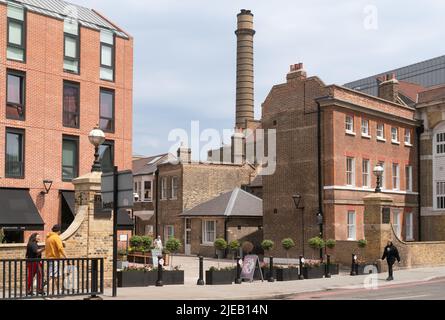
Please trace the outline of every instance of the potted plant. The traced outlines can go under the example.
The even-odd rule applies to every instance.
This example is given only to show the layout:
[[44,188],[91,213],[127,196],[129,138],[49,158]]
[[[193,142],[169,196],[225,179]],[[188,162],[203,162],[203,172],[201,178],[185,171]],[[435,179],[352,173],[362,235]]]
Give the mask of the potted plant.
[[233,283],[234,280],[236,276],[236,270],[234,266],[223,268],[217,268],[212,266],[208,271],[207,269],[205,276],[205,280],[207,285],[216,285],[229,284]]
[[272,250],[274,246],[274,242],[271,240],[263,240],[261,244],[261,246],[265,253],[267,252],[268,253]]
[[309,279],[322,278],[325,274],[325,267],[321,262],[320,260],[314,260],[306,259],[303,265],[302,273],[304,277],[304,279]]
[[234,240],[230,242],[228,246],[231,252],[233,260],[238,256],[239,250],[239,249],[241,246],[238,240]]
[[[325,247],[325,243],[323,239],[319,237],[316,237],[309,239],[308,243],[311,248],[313,249],[313,253],[315,252],[315,253],[321,249],[322,249]],[[312,256],[313,261],[314,259],[314,254]]]
[[296,246],[295,245],[294,241],[290,238],[285,238],[287,239],[283,239],[281,243],[283,248],[284,249],[286,253],[287,263],[289,266],[289,250]]
[[216,252],[217,258],[220,259],[224,258],[225,254],[225,251],[227,247],[227,243],[224,238],[219,238],[215,240],[214,245]]
[[[335,248],[336,244],[336,240],[332,239],[329,239],[325,241],[325,243],[326,253],[328,254],[330,250],[332,250]],[[331,275],[335,275],[339,274],[339,265],[335,263],[334,264],[332,260],[330,262],[329,268],[329,272]]]
[[152,249],[153,239],[150,237],[146,236],[142,236],[141,239],[141,246],[143,249],[145,254],[146,253],[150,253],[151,247]]
[[132,266],[128,266],[122,270],[117,272],[118,287],[143,287],[149,285],[149,278],[148,276],[151,271],[152,273],[152,268],[148,266],[138,267]]
[[135,249],[134,252],[135,253],[140,252],[140,251],[142,248],[143,243],[142,238],[141,236],[132,236],[129,241],[130,242],[130,246]]
[[177,239],[172,237],[168,239],[166,243],[166,249],[172,254],[171,259],[171,268],[173,268],[173,255],[180,249],[182,245],[179,239]]

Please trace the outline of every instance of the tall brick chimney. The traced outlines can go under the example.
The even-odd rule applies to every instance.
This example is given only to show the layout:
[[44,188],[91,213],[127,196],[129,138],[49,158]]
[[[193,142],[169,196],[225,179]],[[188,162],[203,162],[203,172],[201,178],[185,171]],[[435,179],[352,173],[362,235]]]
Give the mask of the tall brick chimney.
[[235,33],[237,37],[237,70],[236,93],[236,128],[246,129],[246,121],[254,120],[254,65],[253,44],[253,40],[255,32],[253,28],[253,15],[250,10],[241,9],[243,10],[237,15],[237,29]]
[[189,148],[185,146],[181,142],[181,146],[178,148],[177,153],[177,157],[179,162],[184,163],[190,163],[191,161],[191,148]]
[[396,102],[398,101],[399,91],[399,83],[397,79],[396,78],[395,73],[391,73],[393,74],[388,74],[381,78],[377,78],[378,86],[378,97],[389,101]]

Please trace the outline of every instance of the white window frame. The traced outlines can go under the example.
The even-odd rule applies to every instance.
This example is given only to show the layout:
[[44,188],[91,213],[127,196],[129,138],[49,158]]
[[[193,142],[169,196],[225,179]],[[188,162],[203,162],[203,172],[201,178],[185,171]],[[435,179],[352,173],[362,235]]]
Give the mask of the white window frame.
[[400,167],[398,163],[393,163],[392,166],[392,178],[393,190],[400,190]]
[[381,189],[386,190],[386,183],[385,179],[386,175],[385,162],[381,161],[378,161],[377,165],[378,163],[384,170],[380,179]]
[[371,137],[370,132],[370,124],[369,120],[365,119],[362,119],[361,124],[361,136],[366,138],[370,138]]
[[[346,185],[349,186],[355,186],[355,158],[351,157],[347,157],[346,160]],[[351,167],[349,172],[348,168],[348,164],[350,159],[351,161]],[[347,181],[349,180],[349,176],[350,174],[350,180],[352,181]],[[351,183],[348,183],[349,182]]]
[[399,144],[400,143],[399,140],[399,129],[396,127],[391,127],[391,142],[395,144]]
[[175,234],[175,230],[174,225],[165,225],[164,228],[164,234],[165,242],[171,238],[172,236],[174,239]]
[[[347,215],[347,240],[350,241],[355,241],[357,238],[357,228],[356,223],[357,219],[356,212],[352,210],[348,210]],[[352,222],[351,220],[352,217]]]
[[413,224],[414,220],[414,216],[413,212],[407,212],[405,216],[405,235],[406,241],[413,241],[414,239],[414,226]]
[[377,140],[382,141],[386,141],[385,136],[385,125],[382,123],[377,123],[376,132]]
[[395,233],[400,240],[401,238],[402,231],[401,220],[401,214],[400,210],[394,210],[393,213],[393,228]]
[[173,176],[171,180],[171,199],[177,199],[178,195],[178,186],[179,178],[177,176]]
[[[142,180],[142,189],[143,201],[146,202],[152,202],[153,200],[153,181],[151,180]],[[147,199],[145,196],[146,191],[145,187],[145,183],[148,182],[151,184],[150,193],[149,197]]]
[[369,188],[371,187],[370,164],[370,160],[368,159],[363,159],[362,164],[362,186],[365,188]]
[[[202,220],[202,244],[205,245],[211,245],[213,246],[216,239],[216,228],[217,224],[216,220]],[[206,236],[208,236],[207,223],[210,223],[213,222],[213,235],[212,239],[210,239]]]
[[347,134],[350,134],[355,135],[354,128],[354,117],[350,115],[346,115],[345,118],[345,130]]
[[434,129],[433,146],[433,173],[432,171],[433,179],[433,210],[438,211],[443,211],[445,208],[445,179],[440,169],[443,165],[445,154],[445,121],[440,124]]
[[161,180],[161,200],[166,200],[168,196],[168,190],[167,181],[167,177],[162,177]]
[[411,129],[406,128],[405,130],[404,141],[404,145],[407,146],[412,146],[411,137]]
[[412,192],[413,190],[413,177],[412,166],[408,165],[405,168],[405,175],[406,191]]
[[445,209],[445,181],[436,181],[434,185],[435,189],[435,200],[434,205],[436,210],[441,210]]

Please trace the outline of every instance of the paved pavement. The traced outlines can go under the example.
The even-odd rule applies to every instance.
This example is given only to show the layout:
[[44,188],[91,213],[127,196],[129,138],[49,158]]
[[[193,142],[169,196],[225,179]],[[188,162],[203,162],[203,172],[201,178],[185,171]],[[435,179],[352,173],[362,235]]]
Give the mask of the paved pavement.
[[[421,291],[420,285],[417,292],[412,294],[401,287],[397,289],[393,286],[423,283],[445,277],[445,267],[409,269],[396,271],[395,280],[390,282],[386,281],[386,274],[359,276],[352,277],[348,273],[344,272],[329,279],[311,279],[300,281],[276,282],[272,283],[258,281],[250,283],[210,286],[196,286],[198,275],[198,259],[194,257],[174,257],[174,265],[181,265],[185,272],[185,285],[157,287],[118,288],[118,295],[115,299],[111,297],[111,290],[107,289],[102,297],[106,299],[131,300],[214,300],[287,299],[307,299],[312,297],[314,292],[320,293],[338,290],[344,290],[346,299],[352,298],[358,291],[363,299],[376,299],[382,291],[369,289],[364,289],[375,287],[381,288],[392,287],[398,295],[424,295],[428,288],[440,293],[440,282],[430,283],[432,287],[424,287],[426,291]],[[234,264],[234,262],[229,260],[219,261],[207,258],[204,263],[206,269],[213,265],[222,267]],[[296,295],[310,292],[309,297]]]

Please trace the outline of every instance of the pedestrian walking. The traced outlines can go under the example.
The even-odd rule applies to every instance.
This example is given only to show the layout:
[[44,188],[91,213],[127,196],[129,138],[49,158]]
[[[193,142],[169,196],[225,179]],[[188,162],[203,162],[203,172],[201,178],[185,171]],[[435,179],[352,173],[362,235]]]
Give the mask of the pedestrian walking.
[[[45,244],[45,257],[48,259],[53,259],[58,260],[56,259],[66,258],[66,256],[63,243],[60,237],[61,229],[60,225],[53,225],[52,232],[48,233]],[[58,277],[59,273],[59,266],[58,261],[49,261],[49,272],[51,277]]]
[[28,241],[26,253],[26,257],[27,261],[26,263],[28,276],[27,279],[27,295],[33,295],[33,284],[35,276],[37,275],[37,294],[43,294],[43,289],[42,266],[42,262],[40,261],[42,253],[45,249],[39,249],[38,244],[40,237],[38,233],[33,233],[30,237]]
[[399,264],[401,260],[399,254],[398,249],[393,245],[392,241],[388,241],[383,253],[382,260],[387,260],[389,277],[385,280],[390,281],[394,280],[393,275],[393,266],[396,260],[397,260]]

